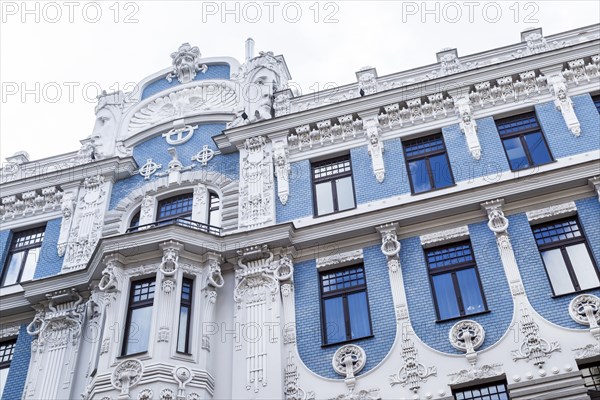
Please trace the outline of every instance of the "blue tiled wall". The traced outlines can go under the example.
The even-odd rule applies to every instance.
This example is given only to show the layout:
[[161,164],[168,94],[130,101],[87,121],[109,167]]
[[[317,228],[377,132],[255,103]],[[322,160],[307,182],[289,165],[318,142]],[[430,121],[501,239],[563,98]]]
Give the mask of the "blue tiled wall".
[[[483,326],[486,332],[485,340],[481,349],[487,348],[497,342],[509,328],[513,312],[513,305],[510,291],[499,255],[494,235],[489,229],[486,222],[469,225],[470,237],[484,292],[490,312],[485,314],[465,316],[461,319],[473,319]],[[410,317],[415,334],[428,345],[437,350],[448,353],[463,354],[451,346],[448,337],[449,330],[459,319],[442,322],[436,322],[436,314],[423,250],[418,236],[402,240],[401,259]]]
[[[216,123],[201,125],[194,131],[193,137],[186,143],[176,146],[178,157],[184,167],[195,164],[194,171],[206,169],[221,173],[235,180],[239,179],[239,152],[215,156],[206,167],[202,167],[196,162],[191,162],[191,157],[198,153],[205,144],[214,150],[218,150],[211,137],[220,134],[226,124]],[[150,157],[155,162],[162,165],[162,169],[156,172],[164,172],[168,170],[168,164],[172,158],[166,150],[171,147],[161,135],[159,135],[136,146],[133,151],[133,156],[140,168]],[[112,209],[133,190],[143,185],[147,182],[141,175],[137,174],[126,179],[116,182],[113,188],[109,209]],[[155,173],[149,180],[157,179]]]
[[[550,283],[548,278],[529,223],[525,214],[509,215],[509,233],[526,292],[530,302],[536,311],[546,319],[556,324],[570,328],[584,329],[585,327],[574,322],[570,317],[568,311],[568,304],[576,294],[554,297]],[[598,220],[600,213],[600,206],[595,198],[576,201],[580,219],[594,253],[597,265],[600,265],[600,224]],[[600,290],[594,290],[590,292],[600,297]]]
[[40,257],[37,263],[34,279],[37,279],[58,274],[60,273],[64,257],[58,256],[57,245],[60,233],[61,217],[47,222],[44,238],[40,252]]
[[386,171],[384,180],[381,184],[377,181],[373,172],[371,156],[369,155],[367,146],[351,149],[351,155],[352,167],[356,198],[358,204],[367,203],[373,201],[406,193],[410,193],[410,186],[406,169],[401,141],[398,139],[384,141],[384,150],[383,157]]
[[2,276],[3,270],[6,263],[6,259],[8,254],[8,248],[9,248],[12,235],[10,230],[0,231],[0,276]]
[[296,162],[290,164],[291,169],[289,185],[289,190],[290,194],[286,205],[282,205],[278,198],[276,201],[276,219],[277,223],[281,223],[304,217],[313,215],[312,189],[310,163],[309,159]]
[[[331,365],[332,356],[339,346],[321,347],[322,339],[321,333],[319,279],[315,260],[296,263],[294,273],[296,310],[297,342],[300,356],[307,367],[319,375],[330,378],[341,378],[334,371]],[[365,350],[367,357],[367,363],[362,373],[369,371],[380,363],[390,350],[395,338],[396,323],[386,259],[380,251],[380,246],[374,246],[363,249],[373,333],[374,337],[367,339],[352,341]]]
[[[198,72],[194,80],[203,80],[220,79],[229,80],[230,76],[230,66],[228,65],[209,64],[206,73]],[[158,79],[152,82],[145,87],[142,93],[142,100],[166,89],[179,85],[179,81],[175,78],[170,82],[166,81],[166,76]]]
[[600,141],[600,116],[589,94],[586,94],[572,97],[575,111],[581,125],[582,134],[578,138],[570,132],[565,123],[561,113],[555,106],[553,102],[540,104],[535,107],[540,123],[545,135],[552,153],[555,159],[586,152],[594,150],[598,150]]
[[11,362],[10,368],[6,383],[1,399],[4,400],[10,400],[21,399],[27,376],[31,353],[31,337],[26,331],[26,325],[21,325],[17,340],[16,346],[13,358]]
[[490,183],[499,180],[503,173],[507,173],[510,170],[496,126],[492,117],[487,117],[476,120],[478,129],[477,130],[482,153],[480,160],[475,160],[472,156],[468,148],[465,135],[461,130],[459,124],[455,124],[447,127],[442,128],[443,135],[455,182],[470,181],[476,178],[489,175]]

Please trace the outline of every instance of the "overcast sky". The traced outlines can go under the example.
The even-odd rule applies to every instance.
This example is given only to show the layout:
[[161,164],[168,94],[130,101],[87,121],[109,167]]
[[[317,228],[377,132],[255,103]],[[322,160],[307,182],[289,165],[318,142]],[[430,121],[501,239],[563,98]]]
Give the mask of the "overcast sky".
[[344,84],[356,81],[354,72],[366,65],[377,67],[379,76],[433,63],[436,52],[445,47],[457,47],[460,56],[519,42],[520,32],[528,28],[541,26],[547,35],[600,22],[600,2],[596,0],[584,1],[498,1],[412,2],[408,1],[268,2],[227,2],[225,10],[222,2],[164,1],[82,1],[28,2],[26,11],[22,1],[1,1],[0,54],[0,79],[2,83],[2,97],[0,105],[1,159],[25,149],[33,160],[79,149],[79,141],[90,135],[93,127],[95,98],[99,87],[109,91],[122,88],[170,65],[170,55],[183,41],[198,46],[204,57],[231,56],[243,62],[245,38],[254,37],[257,50],[270,50],[285,57],[293,79],[306,94],[328,83]]

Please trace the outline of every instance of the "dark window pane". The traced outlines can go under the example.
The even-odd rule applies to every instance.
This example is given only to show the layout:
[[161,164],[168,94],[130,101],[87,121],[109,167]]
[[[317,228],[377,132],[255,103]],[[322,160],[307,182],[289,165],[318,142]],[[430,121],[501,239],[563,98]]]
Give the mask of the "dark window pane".
[[509,400],[508,391],[505,382],[500,384],[495,384],[487,386],[482,386],[474,388],[468,389],[462,389],[453,392],[455,399],[460,400],[491,400],[495,399],[500,400],[500,399]]
[[420,159],[420,160],[409,161],[409,171],[410,171],[413,188],[413,193],[418,193],[430,190],[432,187],[429,176],[427,168],[426,159]]
[[453,179],[448,162],[447,158],[445,154],[430,157],[430,164],[433,177],[434,183],[435,188],[441,188],[453,185],[454,184]]
[[325,293],[350,287],[364,286],[365,284],[364,270],[362,266],[329,272],[321,275],[323,292]]
[[15,348],[16,346],[16,340],[10,340],[12,341],[8,341],[0,343],[0,364],[10,363],[13,357]]
[[538,245],[543,245],[562,241],[563,240],[581,237],[581,232],[576,219],[572,218],[567,220],[559,221],[558,222],[554,221],[546,224],[534,226],[533,230],[534,236]]
[[510,165],[512,170],[517,170],[529,167],[529,163],[525,152],[522,145],[521,141],[519,137],[512,137],[514,138],[503,139],[503,144],[505,148]]
[[456,273],[465,313],[466,315],[485,311],[485,308],[481,294],[479,283],[475,269],[473,268],[457,271]]
[[355,207],[354,198],[354,194],[352,180],[352,176],[347,177],[336,180],[337,199],[338,205],[338,210],[341,211],[354,208]]
[[359,292],[348,295],[348,307],[350,318],[351,338],[358,338],[367,336],[371,334],[369,319],[367,300],[367,296],[366,292]]
[[598,112],[600,113],[600,94],[599,96],[595,96],[593,97],[593,101],[595,105]]
[[152,307],[144,307],[132,310],[131,309],[130,320],[128,330],[128,335],[126,339],[126,345],[125,354],[133,354],[148,351],[148,346],[152,316]]
[[443,139],[441,135],[433,135],[408,141],[404,142],[405,153],[407,158],[411,158],[417,156],[423,156],[435,152],[440,151],[444,151],[444,144]]
[[542,134],[541,132],[533,132],[524,136],[525,141],[532,159],[533,165],[537,165],[547,163],[552,161],[551,157]]
[[474,260],[470,244],[465,243],[463,244],[458,244],[447,247],[436,248],[426,251],[427,262],[430,268],[432,269],[474,262]]
[[343,304],[343,297],[338,297],[326,299],[324,302],[325,322],[326,338],[326,343],[333,343],[346,340],[346,334],[344,313]]
[[535,113],[531,112],[532,113],[528,113],[506,118],[497,120],[496,123],[498,131],[500,136],[504,136],[516,133],[534,129],[539,129],[539,125]]
[[323,215],[332,213],[334,210],[332,184],[331,180],[326,182],[320,183],[315,185],[316,194],[317,210],[317,215]]
[[433,285],[439,312],[439,319],[445,319],[452,318],[460,315],[459,305],[458,307],[457,297],[452,279],[451,274],[440,274],[432,277]]
[[157,217],[158,219],[181,218],[187,218],[191,217],[193,201],[193,193],[188,193],[166,199],[159,202]]

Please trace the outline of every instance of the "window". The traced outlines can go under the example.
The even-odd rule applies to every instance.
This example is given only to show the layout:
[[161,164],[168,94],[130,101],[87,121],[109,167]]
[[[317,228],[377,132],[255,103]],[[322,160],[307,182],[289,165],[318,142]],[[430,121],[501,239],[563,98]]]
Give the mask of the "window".
[[155,279],[132,282],[131,287],[127,320],[125,328],[125,340],[123,350],[123,355],[127,355],[141,353],[147,351],[148,347],[151,325],[152,315],[152,311],[155,289]]
[[456,400],[510,400],[507,387],[506,382],[497,382],[499,383],[486,384],[486,385],[460,389],[461,390],[453,390],[453,395]]
[[588,388],[588,393],[592,399],[600,399],[600,363],[596,362],[591,364],[581,365],[580,370],[582,377],[584,381],[584,385]]
[[186,219],[190,219],[192,214],[193,197],[193,193],[187,193],[168,198],[160,201],[158,204],[157,220],[159,221],[177,218]]
[[16,345],[16,339],[8,341],[0,342],[0,395],[2,395],[3,390],[5,386],[7,379],[11,362],[13,357]]
[[600,95],[597,95],[593,97],[592,98],[598,112],[600,113]]
[[207,225],[218,227],[222,226],[221,225],[221,201],[218,195],[213,192],[209,192],[208,218]]
[[411,187],[413,193],[419,193],[451,186],[454,184],[453,176],[450,168],[443,138],[441,134],[430,136],[403,142],[404,151],[409,173]]
[[17,283],[27,281],[33,279],[43,240],[45,231],[45,226],[25,231],[14,233],[9,250],[8,256],[3,273],[2,282],[2,286],[8,286]]
[[535,113],[532,112],[498,120],[496,120],[496,125],[512,170],[519,170],[551,162],[552,158],[545,139],[540,127]]
[[314,207],[316,216],[320,216],[350,209],[355,208],[355,201],[352,177],[351,161],[349,156],[345,156],[334,159],[313,163],[312,168],[313,178]]
[[324,339],[324,344],[330,344],[371,336],[371,325],[366,287],[366,280],[363,264],[347,268],[324,272],[320,275],[321,283],[321,293]]
[[183,279],[180,304],[179,321],[178,331],[177,352],[190,354],[189,344],[191,317],[192,294],[193,280],[189,279]]
[[139,228],[140,220],[140,211],[138,211],[131,219],[129,231],[137,231],[138,226]]
[[569,218],[533,226],[532,230],[545,266],[551,284],[555,295],[560,295],[593,288],[600,286],[599,273],[587,244],[586,240],[576,217]]
[[485,300],[471,245],[468,241],[429,249],[425,251],[428,268],[438,319],[443,320],[482,312],[488,310]]

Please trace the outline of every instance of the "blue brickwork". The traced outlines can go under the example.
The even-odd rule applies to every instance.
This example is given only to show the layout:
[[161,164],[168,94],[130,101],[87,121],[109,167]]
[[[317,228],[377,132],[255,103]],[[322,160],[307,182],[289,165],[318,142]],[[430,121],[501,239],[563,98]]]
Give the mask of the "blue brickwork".
[[456,183],[466,181],[471,183],[476,178],[488,176],[489,183],[497,182],[502,176],[510,170],[496,126],[492,117],[476,119],[478,136],[481,148],[481,156],[480,160],[475,160],[472,156],[468,148],[465,135],[461,130],[459,124],[455,124],[447,127],[442,128],[443,135],[449,158],[454,179]]
[[38,260],[34,277],[36,279],[55,275],[61,272],[64,256],[62,257],[58,255],[57,246],[60,233],[61,217],[47,222],[44,238],[40,252],[40,257]]
[[[499,255],[494,235],[489,229],[486,222],[469,224],[470,238],[488,307],[489,313],[474,315],[469,315],[462,318],[475,320],[483,326],[486,332],[485,341],[480,349],[484,349],[496,343],[509,328],[513,313],[513,305],[509,287]],[[411,237],[401,241],[401,261],[407,297],[410,318],[415,333],[421,340],[434,349],[448,353],[463,354],[451,346],[448,337],[449,329],[460,319],[455,319],[443,322],[436,322],[436,313],[424,254],[419,237]]]
[[[230,76],[230,65],[209,64],[206,73],[198,72],[194,80],[203,80],[220,79],[229,80]],[[148,84],[143,90],[141,100],[147,98],[161,91],[180,85],[179,81],[175,78],[169,83],[164,76],[163,76]]]
[[[183,144],[176,146],[178,158],[185,167],[195,163],[194,171],[203,170],[218,172],[235,180],[239,180],[239,152],[223,155],[216,155],[205,167],[201,167],[197,162],[191,161],[191,157],[198,153],[205,144],[216,151],[217,147],[211,138],[221,133],[226,124],[218,123],[201,125],[195,130],[191,139]],[[166,149],[171,147],[161,135],[159,135],[136,146],[133,151],[133,157],[139,166],[144,165],[149,158],[162,166],[158,173],[167,171],[171,157]],[[113,187],[109,209],[113,209],[117,204],[133,190],[148,182],[141,175],[137,174],[117,182]],[[155,173],[149,180],[158,179]]]
[[[585,329],[585,327],[574,322],[570,317],[568,311],[568,304],[576,294],[565,295],[557,297],[553,297],[552,289],[541,257],[528,220],[525,214],[517,214],[508,217],[509,221],[509,233],[528,299],[536,311],[546,319],[554,323],[568,328]],[[589,243],[593,250],[597,265],[600,265],[600,225],[599,221],[600,209],[597,199],[591,198],[577,201],[578,213]],[[600,289],[589,291],[600,297]]]
[[5,230],[0,232],[0,277],[1,277],[6,263],[6,259],[8,254],[8,250],[12,236],[11,230]]
[[555,106],[553,102],[540,104],[535,107],[539,121],[547,140],[552,153],[555,159],[591,151],[598,150],[600,142],[600,116],[589,94],[572,96],[575,112],[581,125],[581,134],[578,138],[570,132],[565,123],[561,113]]
[[361,204],[407,193],[410,193],[410,185],[406,171],[406,166],[401,141],[398,139],[384,141],[384,150],[383,157],[386,171],[384,181],[380,184],[373,173],[372,162],[367,146],[355,148],[351,150],[351,158],[356,199],[357,204]]
[[313,213],[313,208],[310,160],[304,160],[290,164],[291,171],[290,175],[289,188],[290,195],[286,205],[282,205],[278,198],[276,201],[276,222],[281,223],[304,217],[312,217]]
[[6,383],[1,399],[4,400],[10,400],[21,399],[27,376],[31,353],[31,337],[26,331],[26,325],[21,325],[18,336],[14,355],[10,367]]
[[[315,260],[296,263],[294,272],[296,312],[297,342],[300,356],[305,365],[319,375],[330,378],[341,378],[334,372],[331,363],[334,352],[340,347],[335,345],[321,348],[322,338],[321,333],[319,279]],[[383,360],[390,350],[395,338],[396,323],[386,259],[380,251],[380,246],[373,246],[363,249],[365,270],[373,333],[374,337],[351,342],[360,346],[365,350],[367,357],[367,363],[361,374],[370,370],[376,366]]]

